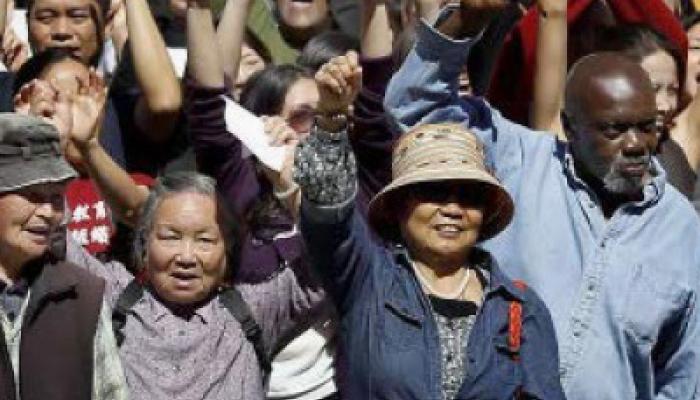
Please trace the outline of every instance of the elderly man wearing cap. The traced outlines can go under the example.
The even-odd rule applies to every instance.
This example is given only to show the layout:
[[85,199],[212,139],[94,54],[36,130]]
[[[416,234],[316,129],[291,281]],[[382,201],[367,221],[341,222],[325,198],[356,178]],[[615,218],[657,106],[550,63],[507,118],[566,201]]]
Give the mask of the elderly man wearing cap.
[[103,303],[104,282],[81,269],[63,260],[62,230],[65,184],[77,174],[62,158],[58,135],[55,127],[36,118],[15,114],[0,114],[0,320],[3,333],[0,337],[0,397],[8,400],[85,399],[126,399],[126,386],[112,330],[109,310]]
[[354,204],[357,188],[354,158],[346,134],[346,115],[355,85],[341,65],[326,64],[315,79],[329,83],[321,90],[320,113],[312,135],[297,149],[294,175],[302,190],[301,228],[311,260],[327,282],[326,286],[341,316],[341,336],[348,363],[344,395],[351,399],[505,399],[522,398],[555,400],[565,398],[559,383],[557,347],[549,312],[535,293],[520,282],[513,282],[500,271],[494,259],[477,244],[494,236],[510,223],[514,202],[498,181],[485,170],[482,145],[471,133],[456,125],[425,125],[412,130],[397,143],[392,158],[393,181],[370,202],[369,223],[390,246],[379,245],[372,237]]
[[[512,225],[485,244],[509,276],[524,279],[539,293],[551,312],[558,341],[562,384],[568,399],[693,399],[700,375],[700,322],[696,303],[700,288],[700,223],[690,203],[669,184],[654,154],[658,139],[654,89],[645,72],[635,62],[615,53],[600,53],[583,58],[573,66],[567,81],[562,119],[568,143],[509,122],[482,100],[475,98],[459,99],[456,89],[459,72],[484,21],[473,19],[462,26],[463,33],[450,32],[445,25],[438,26],[439,32],[425,21],[419,26],[416,46],[388,87],[385,106],[404,128],[423,123],[448,120],[461,122],[482,139],[496,175],[513,197],[516,210]],[[484,3],[495,3],[499,0],[464,0],[462,16],[477,15]]]

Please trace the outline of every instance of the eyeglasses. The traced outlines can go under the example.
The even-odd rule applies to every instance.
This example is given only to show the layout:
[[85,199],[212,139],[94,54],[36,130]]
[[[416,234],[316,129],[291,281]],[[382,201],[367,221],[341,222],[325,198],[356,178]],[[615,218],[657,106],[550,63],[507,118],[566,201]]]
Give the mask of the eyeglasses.
[[442,204],[454,201],[461,205],[474,206],[482,206],[486,200],[486,192],[483,186],[477,183],[453,182],[426,182],[412,185],[406,188],[407,195],[421,202],[425,202]]

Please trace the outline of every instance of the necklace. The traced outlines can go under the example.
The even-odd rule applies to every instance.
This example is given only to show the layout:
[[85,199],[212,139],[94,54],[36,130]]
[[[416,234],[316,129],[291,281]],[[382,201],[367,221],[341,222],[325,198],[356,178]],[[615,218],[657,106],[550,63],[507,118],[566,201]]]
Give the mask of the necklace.
[[462,281],[457,288],[453,291],[449,293],[444,293],[434,288],[423,275],[419,269],[413,261],[411,264],[420,283],[432,294],[444,299],[453,300],[458,299],[462,294],[465,290],[470,280],[472,274],[472,270],[468,269]]

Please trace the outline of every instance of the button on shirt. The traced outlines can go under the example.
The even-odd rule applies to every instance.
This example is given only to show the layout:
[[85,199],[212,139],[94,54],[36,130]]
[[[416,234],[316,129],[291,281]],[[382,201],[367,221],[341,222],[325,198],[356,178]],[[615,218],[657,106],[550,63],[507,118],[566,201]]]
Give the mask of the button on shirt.
[[700,374],[700,325],[696,303],[700,282],[700,223],[691,205],[676,190],[666,183],[664,172],[655,160],[656,175],[644,189],[644,200],[622,205],[608,220],[604,216],[596,196],[577,176],[568,147],[549,134],[535,132],[506,120],[482,100],[474,98],[460,99],[457,95],[457,78],[474,40],[455,41],[448,39],[425,24],[420,24],[416,46],[389,86],[385,106],[403,129],[420,123],[459,122],[469,127],[485,144],[488,161],[515,201],[515,219],[505,231],[485,244],[512,278],[522,278],[541,295],[551,312],[559,345],[561,379],[568,399],[691,399]]

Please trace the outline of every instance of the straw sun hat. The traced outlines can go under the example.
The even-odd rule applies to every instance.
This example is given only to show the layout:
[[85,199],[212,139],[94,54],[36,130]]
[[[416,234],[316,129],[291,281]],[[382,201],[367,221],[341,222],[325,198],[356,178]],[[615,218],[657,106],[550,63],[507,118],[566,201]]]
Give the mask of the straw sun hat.
[[403,135],[394,148],[392,159],[392,181],[372,199],[369,205],[369,221],[376,232],[386,239],[397,240],[399,236],[397,214],[405,200],[403,196],[405,188],[423,183],[447,182],[460,181],[480,191],[484,202],[484,218],[480,233],[479,240],[489,239],[504,229],[512,219],[514,207],[511,197],[497,179],[488,172],[484,164],[483,145],[473,134],[458,124],[434,124],[417,126]]

